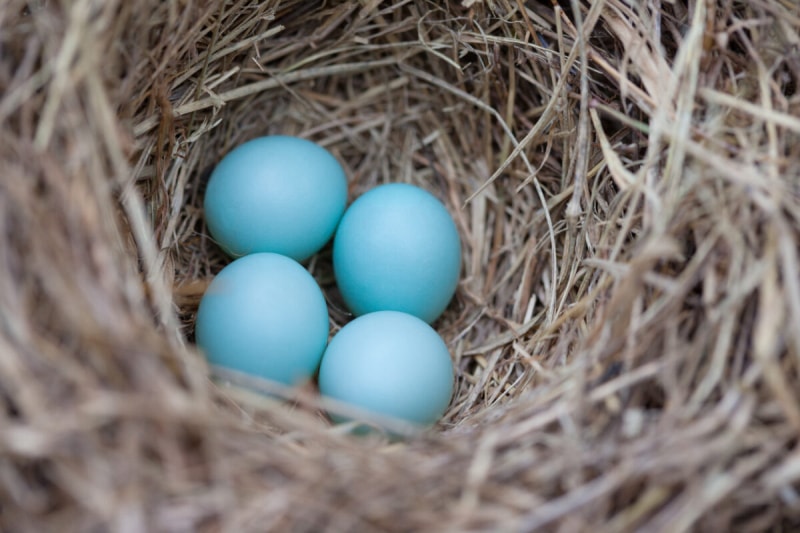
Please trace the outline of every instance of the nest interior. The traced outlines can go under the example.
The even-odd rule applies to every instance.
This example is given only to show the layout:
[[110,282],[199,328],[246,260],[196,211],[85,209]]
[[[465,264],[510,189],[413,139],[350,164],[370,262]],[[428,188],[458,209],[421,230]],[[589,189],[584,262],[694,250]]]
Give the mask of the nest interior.
[[[0,7],[0,419],[0,529],[8,531],[238,531],[532,530],[573,531],[782,531],[800,525],[800,257],[800,8],[791,0],[528,2],[517,0],[311,2],[290,0],[5,1]],[[312,390],[299,391],[286,403],[215,385],[192,342],[194,315],[204,288],[228,260],[209,236],[202,218],[203,185],[220,157],[243,140],[274,132],[311,138],[334,153],[348,173],[351,200],[376,184],[399,181],[419,184],[449,207],[463,239],[463,274],[455,299],[436,326],[452,351],[457,377],[452,406],[434,430],[399,441],[353,435],[329,423]],[[333,333],[349,320],[335,291],[328,248],[307,263],[328,297]]]

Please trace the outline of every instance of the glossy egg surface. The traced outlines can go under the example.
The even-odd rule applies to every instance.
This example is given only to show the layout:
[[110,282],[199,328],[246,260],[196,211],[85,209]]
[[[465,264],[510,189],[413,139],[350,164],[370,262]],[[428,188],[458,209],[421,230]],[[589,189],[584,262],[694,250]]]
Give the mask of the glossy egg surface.
[[329,330],[327,306],[321,290],[314,279],[304,267],[288,257],[270,253],[256,253],[239,258],[228,265],[212,280],[199,305],[195,327],[196,343],[210,363],[288,385],[297,385],[313,377],[326,346]]
[[228,254],[235,257],[258,252],[272,252],[288,256],[301,262],[318,251],[330,240],[345,209],[347,197],[347,183],[344,170],[334,156],[322,147],[308,140],[289,136],[274,135],[256,138],[237,146],[222,159],[212,172],[204,197],[204,209],[206,222],[212,236]]
[[454,295],[458,283],[461,263],[461,251],[459,235],[455,223],[444,205],[429,192],[410,184],[394,183],[379,186],[363,194],[346,211],[335,234],[333,251],[335,277],[342,296],[349,309],[356,315],[385,310],[401,311],[416,316],[429,323],[441,315]]
[[334,336],[324,354],[319,370],[319,386],[321,394],[375,414],[420,425],[434,424],[445,411],[449,403],[453,388],[454,372],[449,352],[443,340],[428,324],[416,317],[396,311],[382,311],[364,315],[348,323]]

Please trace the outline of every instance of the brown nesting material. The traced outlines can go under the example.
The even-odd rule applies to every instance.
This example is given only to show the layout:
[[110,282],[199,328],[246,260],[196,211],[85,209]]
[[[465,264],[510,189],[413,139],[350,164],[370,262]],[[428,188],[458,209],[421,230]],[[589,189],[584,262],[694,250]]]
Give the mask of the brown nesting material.
[[[148,0],[5,0],[0,5],[0,528],[6,531],[789,531],[800,524],[800,52],[800,9],[794,0],[527,2],[519,0],[359,2]],[[202,220],[203,187],[215,163],[237,143],[268,132],[299,135],[323,144],[345,165],[353,197],[382,182],[418,183],[447,203],[463,238],[463,277],[454,301],[435,326],[449,345],[457,371],[456,392],[445,418],[430,432],[397,442],[352,436],[328,423],[312,390],[298,391],[291,402],[276,402],[215,385],[192,343],[194,317],[202,290],[228,260],[209,237]],[[328,248],[308,264],[330,299],[333,332],[349,319],[337,302]]]

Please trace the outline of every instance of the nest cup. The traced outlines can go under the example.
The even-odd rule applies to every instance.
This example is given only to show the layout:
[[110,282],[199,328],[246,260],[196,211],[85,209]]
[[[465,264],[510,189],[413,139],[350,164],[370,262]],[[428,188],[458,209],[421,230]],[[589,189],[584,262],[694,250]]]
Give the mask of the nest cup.
[[[0,9],[0,349],[0,529],[10,531],[324,531],[736,531],[789,530],[800,524],[797,448],[800,435],[800,180],[799,11],[791,2],[620,2],[427,1],[379,2],[225,1],[70,2],[9,0]],[[439,197],[453,215],[463,241],[462,281],[447,311],[434,325],[449,346],[457,372],[450,409],[434,428],[399,441],[375,434],[357,437],[330,423],[314,389],[282,390],[288,401],[216,384],[192,340],[198,301],[212,278],[229,261],[203,224],[202,198],[210,172],[223,155],[247,139],[269,134],[298,135],[331,150],[348,173],[350,200],[382,182],[412,182]],[[334,287],[329,247],[306,262],[328,299],[333,333],[351,319]],[[233,381],[261,390],[265,385],[227,374]]]

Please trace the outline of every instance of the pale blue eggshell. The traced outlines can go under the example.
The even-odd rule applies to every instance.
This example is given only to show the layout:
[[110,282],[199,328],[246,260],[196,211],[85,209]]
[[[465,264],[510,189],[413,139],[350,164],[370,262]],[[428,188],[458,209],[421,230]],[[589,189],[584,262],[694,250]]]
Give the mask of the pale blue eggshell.
[[302,261],[319,251],[332,236],[345,209],[347,196],[347,183],[344,171],[333,155],[319,145],[301,138],[277,135],[256,138],[240,145],[227,154],[212,172],[204,198],[205,217],[211,235],[232,257],[258,252],[274,252]]
[[436,331],[420,319],[408,314],[394,311],[381,311],[360,316],[344,326],[332,339],[323,356],[319,372],[318,381],[321,394],[375,414],[421,425],[434,424],[446,410],[452,393],[454,376],[453,367],[447,347]]
[[455,292],[458,283],[461,261],[460,239],[455,223],[443,204],[430,193],[418,187],[407,184],[395,183],[379,186],[363,194],[345,211],[334,238],[333,260],[336,280],[345,303],[354,314],[359,315],[382,310],[392,310],[406,312],[431,323],[444,311]]
[[210,363],[288,385],[296,385],[311,378],[316,371],[325,348],[329,332],[328,312],[324,297],[314,278],[299,263],[285,256],[269,253],[258,253],[242,257],[227,265],[212,281],[200,302],[195,327],[196,343]]

